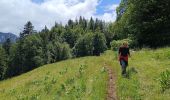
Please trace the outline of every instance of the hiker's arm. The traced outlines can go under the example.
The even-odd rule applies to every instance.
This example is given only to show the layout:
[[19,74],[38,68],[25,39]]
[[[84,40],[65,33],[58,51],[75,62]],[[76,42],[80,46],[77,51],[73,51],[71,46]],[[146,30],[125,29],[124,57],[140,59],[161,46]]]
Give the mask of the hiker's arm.
[[118,61],[121,54],[121,48],[119,48],[118,55],[117,59],[118,57]]
[[128,47],[128,56],[131,57],[130,52]]

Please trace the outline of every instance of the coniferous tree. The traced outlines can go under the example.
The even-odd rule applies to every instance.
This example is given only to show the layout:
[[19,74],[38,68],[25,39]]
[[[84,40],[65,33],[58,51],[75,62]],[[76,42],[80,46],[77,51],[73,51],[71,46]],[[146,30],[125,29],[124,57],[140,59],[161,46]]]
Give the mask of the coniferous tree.
[[44,30],[43,28],[41,32],[44,33],[48,33],[49,31],[49,30],[45,24]]
[[88,29],[94,32],[95,24],[95,23],[92,17],[91,17],[89,22]]
[[34,33],[35,32],[34,27],[30,21],[29,21],[24,25],[24,29],[23,32],[20,33],[20,38],[22,38],[26,36]]
[[3,44],[3,48],[4,48],[7,55],[11,54],[10,53],[11,41],[9,37]]
[[8,61],[8,65],[5,76],[6,76],[6,78],[14,76],[20,74],[21,69],[21,65],[20,62],[21,64],[20,57],[21,57],[19,53],[19,48],[18,43],[14,43],[16,44],[11,45],[10,51],[10,55],[8,55],[9,57]]
[[4,79],[5,77],[5,75],[7,67],[7,62],[6,58],[7,56],[4,49],[3,50],[2,46],[0,46],[0,80]]
[[74,25],[74,24],[73,20],[69,19],[68,22],[69,29],[70,27],[72,29]]
[[82,26],[83,26],[83,20],[82,16],[80,16],[79,21],[79,25]]
[[84,17],[83,20],[82,27],[84,31],[86,30],[88,25],[87,26],[88,23],[86,19]]

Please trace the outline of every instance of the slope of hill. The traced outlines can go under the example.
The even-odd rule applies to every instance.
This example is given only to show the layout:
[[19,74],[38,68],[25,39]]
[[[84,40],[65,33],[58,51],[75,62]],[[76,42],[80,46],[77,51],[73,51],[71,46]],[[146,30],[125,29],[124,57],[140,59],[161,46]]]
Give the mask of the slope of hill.
[[106,95],[107,89],[107,80],[108,75],[104,67],[105,60],[103,55],[100,57],[87,57],[75,59],[68,60],[57,63],[46,65],[27,73],[14,78],[3,81],[0,82],[0,96],[1,100],[22,100],[38,100],[36,99],[43,100],[74,100],[82,98],[89,100],[95,100],[93,99],[101,100],[105,99],[107,94]]
[[120,76],[118,76],[117,85],[117,90],[118,96],[120,99],[121,100],[170,100],[170,89],[167,88],[163,93],[161,89],[160,78],[160,74],[165,71],[168,70],[170,71],[170,48],[162,48],[157,50],[145,49],[139,51],[133,52],[132,53],[132,57],[131,57],[129,62],[128,73],[129,73],[128,78],[123,78]]
[[170,55],[170,48],[165,48],[157,50],[146,50],[146,49],[139,51],[133,51],[129,62],[128,73],[128,78],[122,78],[120,74],[120,67],[116,57],[114,56],[117,54],[111,51],[108,51],[99,57],[85,57],[76,59],[72,59],[56,63],[43,66],[25,74],[6,80],[0,82],[0,96],[1,100],[75,100],[79,99],[88,100],[106,100],[107,94],[108,74],[105,67],[106,65],[112,67],[117,77],[116,86],[116,90],[118,99],[123,100],[170,100],[170,89],[168,89],[164,92],[161,92],[160,84],[157,79],[160,77],[160,73],[166,70],[166,69],[170,69],[170,61],[169,63]]
[[6,39],[10,38],[11,42],[15,42],[18,37],[15,35],[11,33],[4,33],[0,32],[0,43],[2,43],[6,41]]

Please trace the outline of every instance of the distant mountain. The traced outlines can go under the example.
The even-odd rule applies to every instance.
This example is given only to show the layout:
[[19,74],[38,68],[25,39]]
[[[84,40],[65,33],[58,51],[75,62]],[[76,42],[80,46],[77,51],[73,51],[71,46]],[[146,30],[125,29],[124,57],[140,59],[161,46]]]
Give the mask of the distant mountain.
[[16,42],[17,38],[18,38],[15,34],[11,33],[4,33],[0,32],[0,43],[2,43],[6,41],[6,39],[10,38],[11,42]]

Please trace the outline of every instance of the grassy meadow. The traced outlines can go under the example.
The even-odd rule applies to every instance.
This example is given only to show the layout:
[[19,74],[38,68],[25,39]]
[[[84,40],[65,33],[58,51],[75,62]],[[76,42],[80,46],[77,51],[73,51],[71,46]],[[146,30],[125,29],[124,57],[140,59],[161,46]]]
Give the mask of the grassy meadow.
[[[128,74],[129,72],[128,78],[122,78],[119,74],[118,78],[117,83],[117,90],[118,96],[120,100],[170,100],[170,89],[168,89],[163,92],[162,91],[160,85],[160,81],[159,81],[161,73],[167,70],[170,70],[170,48],[162,48],[164,49],[152,50],[148,49],[144,49],[140,51],[136,51],[132,52],[132,56],[129,61]],[[120,70],[118,67],[118,71]]]
[[104,60],[99,57],[83,57],[85,58],[73,59],[65,61],[61,61],[61,62],[43,66],[30,72],[14,78],[0,82],[0,96],[1,100],[71,100],[80,99],[80,98],[85,100],[87,99],[92,100],[96,99],[101,100],[105,99],[106,95],[107,74],[105,70],[104,68],[103,70],[103,61]]
[[132,57],[129,59],[128,76],[127,78],[123,78],[120,73],[121,73],[120,65],[116,57],[116,53],[112,51],[107,51],[99,57],[85,57],[74,59],[67,60],[59,62],[53,64],[45,65],[25,74],[9,79],[0,82],[0,99],[3,100],[105,100],[107,95],[107,86],[108,74],[106,70],[105,66],[109,66],[113,69],[116,76],[116,85],[117,89],[115,90],[117,93],[118,99],[123,100],[170,100],[170,89],[168,89],[163,92],[161,91],[159,79],[160,73],[168,69],[170,70],[170,48],[162,48],[164,49],[153,50],[145,49],[138,51],[131,51]]

